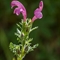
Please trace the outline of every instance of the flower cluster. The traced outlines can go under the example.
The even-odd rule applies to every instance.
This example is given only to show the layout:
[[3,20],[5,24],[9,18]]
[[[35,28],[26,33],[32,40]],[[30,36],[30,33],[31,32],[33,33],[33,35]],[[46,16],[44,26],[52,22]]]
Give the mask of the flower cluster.
[[18,28],[17,27],[17,32],[15,33],[16,37],[17,35],[18,45],[11,43],[10,42],[10,46],[9,46],[11,50],[15,55],[17,58],[18,59],[12,59],[15,60],[23,60],[23,59],[28,52],[29,54],[29,52],[34,50],[38,45],[39,44],[36,44],[32,46],[31,45],[31,41],[34,39],[29,37],[30,32],[31,32],[36,29],[38,28],[36,27],[32,28],[33,23],[31,22],[33,22],[37,19],[41,19],[43,16],[42,12],[41,12],[43,8],[43,2],[42,0],[39,4],[39,7],[34,11],[34,15],[32,19],[27,19],[27,13],[25,8],[22,3],[16,0],[13,0],[11,3],[11,8],[15,7],[16,5],[16,8],[15,8],[13,13],[17,15],[17,16],[21,15],[19,14],[22,13],[23,17],[22,21],[17,24]]
[[[16,7],[14,6],[18,6],[14,9],[14,14],[19,15],[21,13],[22,13],[24,21],[27,19],[27,13],[25,8],[22,3],[16,0],[13,0],[11,3],[11,8]],[[39,4],[39,7],[34,11],[34,15],[32,19],[32,23],[33,22],[37,19],[41,19],[43,16],[42,12],[41,12],[43,8],[43,2],[42,0]]]

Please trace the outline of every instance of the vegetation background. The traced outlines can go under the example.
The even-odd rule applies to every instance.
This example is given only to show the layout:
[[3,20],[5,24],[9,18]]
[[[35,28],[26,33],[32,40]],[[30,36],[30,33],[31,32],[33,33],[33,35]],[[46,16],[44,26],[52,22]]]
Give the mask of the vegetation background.
[[[43,0],[44,4],[44,7],[42,12],[43,14],[43,18],[41,19],[39,19],[34,22],[33,27],[35,26],[39,26],[39,28],[34,31],[30,34],[30,37],[33,37],[34,39],[32,42],[32,44],[39,43],[39,47],[37,48],[32,52],[29,53],[29,55],[28,53],[24,59],[25,60],[60,60],[60,0]],[[0,0],[0,60],[12,60],[13,55],[14,56],[10,50],[9,49],[9,43],[12,42],[17,44],[16,37],[14,34],[16,31],[16,23],[20,22],[22,18],[22,15],[18,16],[17,17],[14,13],[13,15],[13,8],[12,10],[10,4],[12,0]],[[23,4],[26,8],[28,16],[28,18],[32,18],[34,14],[34,10],[38,7],[39,3],[41,0],[18,0],[23,3]]]

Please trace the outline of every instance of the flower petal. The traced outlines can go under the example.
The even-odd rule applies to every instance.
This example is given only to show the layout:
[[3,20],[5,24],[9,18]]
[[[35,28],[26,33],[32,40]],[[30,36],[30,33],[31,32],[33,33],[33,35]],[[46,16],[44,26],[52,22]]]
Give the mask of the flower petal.
[[15,8],[14,13],[17,15],[21,14],[19,13],[21,12],[23,16],[24,20],[26,20],[27,14],[26,15],[26,10],[22,3],[18,1],[12,1],[11,4],[11,8],[15,7],[16,6],[18,7],[16,8]]
[[34,16],[35,14],[36,18],[41,19],[43,15],[41,14],[43,13],[41,13],[39,8],[37,8],[34,12]]
[[42,12],[41,12],[43,8],[43,2],[42,0],[39,4],[39,8],[38,8],[34,11],[34,15],[32,19],[32,23],[33,22],[37,19],[41,19],[43,16]]
[[14,13],[14,14],[19,15],[20,13],[20,12],[19,8],[15,8]]
[[42,0],[39,4],[40,11],[42,11],[43,7],[43,2]]
[[22,11],[22,15],[24,16],[23,18],[25,21],[27,16],[25,11]]
[[12,1],[11,3],[11,7],[16,7],[14,6],[21,7],[25,7],[22,5],[23,4],[18,1]]

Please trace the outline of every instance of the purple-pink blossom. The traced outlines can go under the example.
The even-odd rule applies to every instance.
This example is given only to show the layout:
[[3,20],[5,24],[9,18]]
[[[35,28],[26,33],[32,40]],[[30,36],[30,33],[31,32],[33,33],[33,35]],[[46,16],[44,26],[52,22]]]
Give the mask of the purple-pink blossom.
[[32,23],[33,22],[37,19],[41,19],[43,16],[42,12],[41,12],[43,8],[43,1],[42,0],[39,4],[39,7],[34,11],[34,15],[32,19]]
[[16,5],[16,8],[14,10],[14,14],[18,15],[16,16],[20,15],[21,12],[23,16],[23,19],[26,20],[27,15],[26,10],[22,3],[16,0],[13,0],[11,3],[11,8],[15,7]]
[[[13,0],[11,3],[11,8],[15,7],[16,5],[16,8],[14,10],[14,14],[18,15],[17,16],[21,14],[19,13],[22,13],[24,21],[27,19],[27,15],[26,10],[22,3],[16,0]],[[37,19],[41,19],[43,16],[42,12],[41,12],[43,8],[43,2],[42,0],[39,4],[39,7],[34,11],[34,15],[32,19],[32,23],[33,22]]]
[[43,7],[43,2],[42,0],[39,4],[40,11],[42,11]]

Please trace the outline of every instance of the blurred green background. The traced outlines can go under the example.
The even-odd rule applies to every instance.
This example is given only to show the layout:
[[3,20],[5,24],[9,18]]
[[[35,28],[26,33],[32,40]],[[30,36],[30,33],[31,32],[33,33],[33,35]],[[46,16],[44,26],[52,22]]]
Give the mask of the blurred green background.
[[[35,26],[39,26],[39,28],[32,32],[30,35],[31,38],[35,38],[34,39],[32,42],[33,44],[38,43],[39,43],[39,47],[37,48],[32,52],[29,53],[29,55],[28,53],[24,59],[25,60],[60,60],[60,0],[43,0],[44,4],[44,7],[42,12],[43,14],[43,18],[39,20],[39,19],[34,22],[33,27]],[[14,56],[10,50],[9,49],[9,43],[12,42],[17,44],[16,37],[14,34],[16,31],[16,23],[20,22],[23,17],[21,16],[23,15],[17,16],[14,14],[13,13],[13,8],[12,10],[10,4],[12,0],[0,0],[0,60],[12,60],[13,55]],[[32,18],[34,14],[34,10],[38,7],[39,3],[41,0],[18,0],[23,3],[23,4],[26,8],[28,16],[28,18]]]

